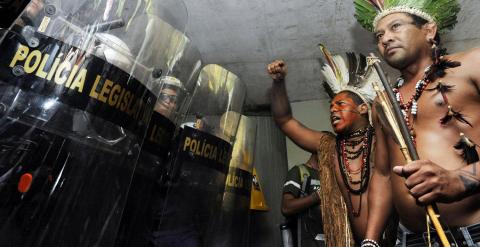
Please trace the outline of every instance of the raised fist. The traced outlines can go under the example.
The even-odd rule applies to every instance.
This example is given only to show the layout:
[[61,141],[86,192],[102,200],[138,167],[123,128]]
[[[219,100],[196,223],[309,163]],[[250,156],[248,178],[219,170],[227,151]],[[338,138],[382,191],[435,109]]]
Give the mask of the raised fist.
[[267,71],[273,80],[284,80],[287,74],[287,67],[286,63],[282,60],[275,60],[267,66]]

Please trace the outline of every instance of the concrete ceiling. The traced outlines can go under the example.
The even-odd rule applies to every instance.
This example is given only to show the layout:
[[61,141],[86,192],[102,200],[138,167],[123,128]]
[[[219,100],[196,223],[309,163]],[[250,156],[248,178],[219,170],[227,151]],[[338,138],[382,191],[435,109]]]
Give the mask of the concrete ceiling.
[[[265,71],[266,65],[274,59],[281,58],[287,61],[289,71],[287,88],[291,101],[303,101],[317,99],[323,99],[327,97],[321,85],[320,66],[319,60],[322,56],[317,46],[318,43],[323,43],[334,53],[342,53],[348,50],[367,54],[375,51],[372,34],[366,31],[355,21],[354,14],[353,0],[249,0],[184,0],[189,13],[189,22],[186,33],[201,52],[204,64],[214,63],[222,65],[240,77],[247,87],[247,106],[253,108],[269,104],[268,91],[272,83]],[[455,30],[441,37],[448,47],[453,47],[453,51],[475,46],[480,36],[480,0],[460,0],[462,7]]]

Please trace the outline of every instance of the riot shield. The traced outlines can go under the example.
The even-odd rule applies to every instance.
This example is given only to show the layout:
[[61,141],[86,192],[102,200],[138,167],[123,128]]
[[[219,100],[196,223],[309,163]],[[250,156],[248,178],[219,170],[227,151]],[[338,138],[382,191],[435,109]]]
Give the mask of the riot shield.
[[201,70],[193,96],[191,104],[181,126],[179,134],[176,139],[177,147],[172,156],[172,169],[163,195],[158,197],[156,205],[164,205],[159,207],[155,214],[151,241],[153,246],[206,246],[214,231],[214,224],[220,208],[232,149],[245,97],[245,87],[234,74],[217,65],[207,65]]
[[227,177],[219,219],[215,224],[215,228],[214,233],[206,246],[218,246],[241,247],[248,246],[248,241],[250,198],[252,182],[252,169],[254,156],[256,135],[256,121],[243,115],[242,114],[236,136],[236,140],[234,144]]
[[0,16],[3,16],[0,20],[0,28],[8,28],[20,13],[30,1],[28,0],[9,0],[5,1],[0,1]]
[[117,240],[116,246],[132,246],[136,247],[149,246],[152,230],[154,210],[162,206],[155,204],[155,200],[165,188],[164,184],[168,177],[169,167],[167,161],[167,156],[171,147],[178,120],[184,116],[197,79],[201,64],[201,55],[185,36],[183,40],[173,35],[172,44],[181,41],[181,45],[175,44],[180,48],[176,56],[171,58],[177,61],[168,61],[174,67],[167,71],[168,75],[162,76],[151,82],[152,90],[157,95],[157,100],[147,132],[134,175]]
[[176,24],[182,31],[186,21],[185,7],[176,8],[178,18],[171,18],[167,21],[161,16],[169,16],[160,3],[151,1],[132,1],[44,0],[32,0],[10,28],[0,33],[0,199],[0,246],[112,246],[119,226],[128,191],[156,98],[147,85],[156,72],[169,69],[160,67],[164,62],[162,52],[155,52],[155,47],[165,47],[161,32]]

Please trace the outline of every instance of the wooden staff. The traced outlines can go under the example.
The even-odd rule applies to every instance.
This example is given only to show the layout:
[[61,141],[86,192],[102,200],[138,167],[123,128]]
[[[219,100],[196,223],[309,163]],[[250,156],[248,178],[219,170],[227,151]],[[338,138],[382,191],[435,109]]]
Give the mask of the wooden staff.
[[[387,98],[385,95],[379,88],[376,82],[373,83],[374,88],[378,96],[379,101],[387,119],[392,129],[400,147],[400,149],[407,163],[420,159],[412,140],[398,103],[395,97],[392,89],[379,63],[379,59],[371,52],[369,62],[373,65],[377,72],[387,95]],[[450,247],[450,244],[440,223],[434,208],[434,204],[428,204],[426,208],[427,213],[435,228],[442,244],[445,247]]]

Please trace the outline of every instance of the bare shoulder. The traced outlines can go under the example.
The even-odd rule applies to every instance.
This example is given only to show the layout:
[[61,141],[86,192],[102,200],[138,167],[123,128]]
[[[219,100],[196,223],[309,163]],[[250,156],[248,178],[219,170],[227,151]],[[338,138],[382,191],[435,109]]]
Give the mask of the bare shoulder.
[[475,48],[457,53],[446,56],[446,58],[453,61],[457,61],[461,63],[461,66],[453,69],[452,71],[461,71],[460,75],[461,75],[474,84],[478,88],[480,85],[480,70],[478,69],[480,65],[480,48]]
[[480,63],[480,47],[476,47],[478,48],[473,48],[468,50],[452,54],[447,55],[446,58],[450,60],[456,61],[460,61],[463,65],[477,64]]

